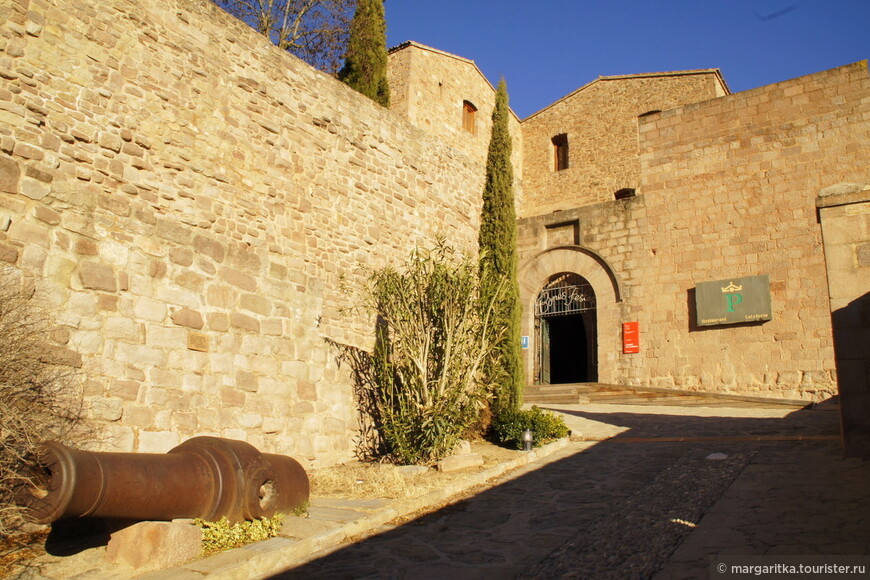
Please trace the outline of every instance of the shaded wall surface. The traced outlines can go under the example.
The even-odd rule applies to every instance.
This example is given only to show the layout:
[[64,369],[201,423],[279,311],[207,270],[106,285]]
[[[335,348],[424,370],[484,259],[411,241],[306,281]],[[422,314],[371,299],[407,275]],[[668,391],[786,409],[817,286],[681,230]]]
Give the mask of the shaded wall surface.
[[840,399],[843,435],[847,454],[870,457],[870,256],[870,185],[859,183],[846,183],[824,188],[816,200],[823,232]]
[[340,313],[355,300],[341,290],[343,275],[351,288],[359,286],[359,267],[399,263],[415,243],[442,234],[461,249],[475,250],[483,174],[478,164],[331,78],[283,52],[205,0],[98,0],[93,2],[12,0],[0,4],[0,219],[0,260],[36,279],[58,313],[62,331],[54,337],[87,376],[86,412],[103,430],[100,448],[162,452],[192,435],[211,434],[244,439],[266,451],[288,453],[309,464],[330,463],[350,457],[357,422],[348,372],[339,366],[325,339],[366,347],[372,339],[370,320]]

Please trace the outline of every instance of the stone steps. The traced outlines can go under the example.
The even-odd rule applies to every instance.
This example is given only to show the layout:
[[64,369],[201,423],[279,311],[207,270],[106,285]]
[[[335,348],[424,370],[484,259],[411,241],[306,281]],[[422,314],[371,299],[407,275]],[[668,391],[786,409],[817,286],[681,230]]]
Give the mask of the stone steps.
[[778,407],[782,406],[800,408],[810,404],[806,401],[782,399],[735,394],[699,392],[650,387],[605,384],[601,383],[572,383],[574,384],[536,385],[525,388],[524,403],[533,404],[582,404],[586,403],[636,405],[660,405],[722,407]]

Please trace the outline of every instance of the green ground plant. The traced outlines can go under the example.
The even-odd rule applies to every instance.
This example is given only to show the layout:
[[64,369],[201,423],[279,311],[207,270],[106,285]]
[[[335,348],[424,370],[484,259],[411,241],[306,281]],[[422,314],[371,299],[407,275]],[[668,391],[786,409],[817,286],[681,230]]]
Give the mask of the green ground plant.
[[365,375],[369,377],[380,432],[393,461],[405,464],[424,464],[434,462],[450,453],[465,431],[477,421],[490,393],[489,387],[482,379],[482,366],[489,356],[500,333],[492,324],[492,311],[502,293],[496,292],[481,309],[476,261],[461,256],[442,241],[430,250],[417,248],[400,270],[388,267],[369,272],[363,299],[364,307],[377,317],[375,346]]
[[209,522],[198,518],[194,520],[194,524],[202,530],[203,534],[202,550],[204,555],[239,547],[255,542],[277,536],[281,527],[286,514],[277,514],[269,518],[265,518],[231,524],[225,516],[216,522]]
[[534,405],[531,409],[506,410],[495,417],[492,424],[492,430],[499,443],[521,449],[523,448],[523,432],[527,429],[531,430],[533,437],[533,445],[536,447],[571,434],[562,417],[551,412],[543,410]]

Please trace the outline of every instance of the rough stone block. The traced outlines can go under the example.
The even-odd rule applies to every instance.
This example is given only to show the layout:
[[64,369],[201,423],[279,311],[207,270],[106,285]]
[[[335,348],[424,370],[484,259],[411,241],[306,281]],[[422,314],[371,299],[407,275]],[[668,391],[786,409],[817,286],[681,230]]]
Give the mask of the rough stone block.
[[482,455],[475,453],[466,453],[468,454],[457,455],[453,455],[442,460],[437,465],[438,470],[442,472],[451,472],[478,466],[483,465],[484,461]]
[[2,155],[0,158],[0,191],[14,194],[18,192],[18,185],[20,174],[20,169],[18,163],[8,156]]
[[40,149],[22,142],[18,142],[14,147],[13,154],[27,159],[40,160],[44,158],[44,152]]
[[202,532],[198,527],[184,523],[158,522],[140,522],[111,534],[106,551],[106,558],[111,563],[127,565],[140,572],[176,566],[197,557],[201,553]]
[[240,299],[240,305],[242,309],[254,312],[262,315],[267,316],[271,313],[272,307],[270,301],[258,295],[252,294],[243,294]]
[[102,147],[118,153],[121,148],[121,139],[118,134],[105,132],[100,132],[98,139],[98,144]]
[[259,387],[259,381],[257,376],[251,373],[240,370],[236,374],[236,386],[243,390],[250,392],[256,392]]
[[226,253],[224,247],[218,242],[209,238],[200,235],[196,235],[193,242],[193,246],[196,251],[210,257],[215,261],[219,263],[223,261]]
[[232,327],[253,332],[259,332],[259,322],[253,317],[237,312],[233,312],[230,316],[230,323]]
[[137,318],[144,319],[148,321],[161,322],[165,319],[167,308],[165,304],[146,298],[139,298],[136,302],[134,309],[134,313]]
[[0,261],[9,263],[13,264],[17,261],[19,254],[18,250],[15,247],[3,244],[0,244]]
[[139,431],[139,445],[137,451],[141,453],[165,453],[172,448],[177,447],[180,443],[178,434],[170,431]]
[[117,283],[114,270],[111,266],[95,262],[82,262],[79,266],[79,277],[84,287],[92,289],[113,292],[117,291]]
[[257,289],[257,281],[253,277],[231,268],[222,268],[220,271],[220,277],[234,286],[254,293]]
[[120,420],[122,414],[122,404],[120,400],[114,399],[99,399],[91,402],[89,406],[90,416],[98,420],[111,422]]
[[61,218],[60,214],[49,208],[44,206],[38,206],[35,211],[35,214],[37,218],[51,225],[55,225],[59,224]]
[[174,323],[181,326],[198,330],[203,328],[203,320],[202,316],[199,312],[185,308],[171,314],[171,317]]
[[9,228],[9,239],[13,241],[20,242],[24,244],[31,244],[45,248],[50,247],[50,237],[49,230],[40,224],[31,223],[27,223],[20,221],[14,221]]

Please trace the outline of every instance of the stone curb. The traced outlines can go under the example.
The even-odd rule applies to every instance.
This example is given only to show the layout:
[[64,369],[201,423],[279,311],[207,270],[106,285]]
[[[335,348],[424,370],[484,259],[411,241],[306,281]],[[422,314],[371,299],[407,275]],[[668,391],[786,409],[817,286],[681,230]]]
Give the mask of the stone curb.
[[443,502],[454,496],[502,475],[511,470],[525,466],[567,447],[571,441],[566,437],[469,476],[461,481],[408,500],[397,500],[358,519],[342,523],[334,529],[300,540],[292,539],[280,536],[198,560],[177,567],[137,576],[143,580],[177,580],[200,579],[207,576],[215,580],[247,580],[267,577],[311,560],[315,556],[322,556],[324,551],[339,548],[344,540],[372,531],[395,519]]

